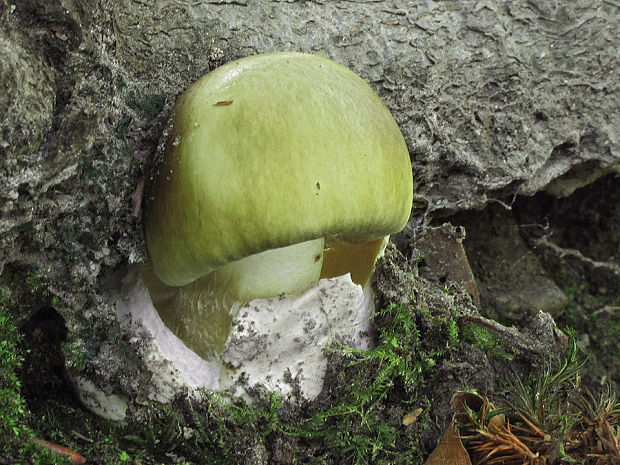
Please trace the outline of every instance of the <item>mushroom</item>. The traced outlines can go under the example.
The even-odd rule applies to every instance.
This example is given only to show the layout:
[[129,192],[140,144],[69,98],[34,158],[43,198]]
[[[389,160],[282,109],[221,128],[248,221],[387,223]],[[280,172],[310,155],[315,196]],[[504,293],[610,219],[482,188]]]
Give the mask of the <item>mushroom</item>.
[[141,271],[153,303],[165,324],[190,348],[204,358],[212,358],[224,349],[236,307],[255,299],[298,295],[322,279],[349,274],[354,283],[365,287],[390,234],[400,231],[409,219],[414,187],[406,143],[390,112],[369,86],[352,71],[326,58],[302,53],[275,53],[247,57],[227,64],[204,76],[185,91],[175,105],[162,165],[151,187],[145,214],[145,232],[149,259]]

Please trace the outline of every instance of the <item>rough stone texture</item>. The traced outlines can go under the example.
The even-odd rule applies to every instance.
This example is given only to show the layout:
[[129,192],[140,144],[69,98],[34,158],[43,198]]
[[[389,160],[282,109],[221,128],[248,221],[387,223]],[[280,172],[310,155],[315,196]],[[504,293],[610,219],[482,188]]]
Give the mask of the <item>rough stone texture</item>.
[[474,2],[429,2],[413,5],[409,2],[231,2],[154,2],[142,4],[119,0],[114,19],[118,58],[142,81],[151,81],[153,76],[179,90],[209,67],[209,57],[223,50],[226,57],[280,50],[296,50],[325,54],[353,69],[374,86],[400,123],[412,153],[419,194],[429,198],[431,210],[456,210],[481,206],[489,199],[516,193],[533,194],[564,173],[586,166],[591,173],[586,181],[618,167],[618,133],[619,113],[617,72],[619,51],[617,5],[608,2],[595,9],[586,1],[513,6],[492,1]]
[[483,206],[490,199],[503,199],[515,194],[531,195],[542,188],[561,196],[605,173],[620,169],[618,96],[620,9],[616,1],[551,1],[519,3],[491,1],[428,1],[300,2],[153,0],[1,0],[0,5],[0,119],[0,286],[24,318],[36,310],[32,281],[45,287],[68,326],[67,365],[74,371],[88,371],[108,394],[116,390],[140,398],[146,376],[132,344],[124,339],[102,282],[118,264],[137,262],[145,258],[140,215],[141,194],[152,167],[170,106],[188,84],[222,62],[254,53],[293,50],[324,54],[360,73],[382,97],[401,126],[411,153],[418,192],[435,216]]
[[444,283],[453,282],[461,285],[471,297],[476,307],[481,308],[480,296],[463,244],[466,234],[465,228],[455,227],[448,223],[446,223],[439,227],[427,229],[426,234],[414,244],[421,254],[422,260],[419,264],[421,275],[427,279],[439,281]]
[[618,177],[608,175],[588,186],[577,190],[570,196],[558,199],[542,192],[531,198],[518,199],[514,207],[515,219],[521,226],[521,234],[539,257],[548,274],[567,295],[568,305],[560,316],[556,318],[559,327],[575,328],[580,336],[580,344],[589,352],[589,360],[584,378],[593,385],[606,383],[609,378],[620,387],[620,283],[620,183]]
[[535,253],[530,250],[520,235],[519,228],[510,211],[497,204],[493,204],[483,212],[477,215],[462,214],[456,215],[451,219],[466,227],[468,238],[464,241],[467,253],[472,263],[472,270],[477,279],[482,311],[486,314],[499,317],[500,321],[526,322],[540,311],[557,316],[567,304],[567,299],[552,279],[547,276],[546,272]]

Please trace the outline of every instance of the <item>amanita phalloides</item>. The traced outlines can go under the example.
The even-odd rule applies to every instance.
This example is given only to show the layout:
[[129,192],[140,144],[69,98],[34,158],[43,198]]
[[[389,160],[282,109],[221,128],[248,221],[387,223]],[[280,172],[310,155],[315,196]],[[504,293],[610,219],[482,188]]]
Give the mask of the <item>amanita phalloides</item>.
[[[303,393],[311,398],[320,392],[325,363],[322,352],[326,345],[367,329],[372,305],[369,282],[376,261],[390,235],[401,230],[409,219],[414,185],[406,143],[390,112],[369,86],[353,72],[329,59],[304,53],[275,53],[244,58],[217,68],[189,87],[174,105],[163,162],[146,198],[145,226],[148,261],[141,267],[141,278],[149,299],[165,325],[194,355],[206,362],[189,371],[203,370],[202,384],[212,388],[226,388],[242,377],[248,382],[283,389],[284,370],[300,380]],[[125,302],[119,312],[146,321],[143,308],[136,312]],[[350,343],[364,346],[363,335]],[[187,362],[185,356],[179,355],[176,361]]]

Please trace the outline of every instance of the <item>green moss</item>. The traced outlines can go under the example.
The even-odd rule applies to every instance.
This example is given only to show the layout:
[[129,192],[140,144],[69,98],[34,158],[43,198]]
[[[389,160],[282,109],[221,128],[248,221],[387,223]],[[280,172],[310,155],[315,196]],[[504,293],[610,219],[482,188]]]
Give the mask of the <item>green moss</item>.
[[[424,389],[433,379],[435,366],[450,357],[459,335],[455,325],[405,305],[391,305],[377,314],[378,339],[376,348],[365,352],[336,347],[330,354],[334,368],[331,373],[329,399],[310,404],[298,404],[272,393],[258,392],[252,406],[241,399],[225,402],[219,393],[203,392],[200,399],[178,399],[171,405],[152,403],[141,411],[142,420],[125,423],[108,422],[86,412],[68,396],[63,399],[53,395],[35,416],[12,407],[12,417],[20,432],[11,445],[18,449],[32,446],[21,435],[22,431],[70,448],[98,464],[142,463],[151,465],[169,463],[233,465],[243,463],[265,464],[269,462],[267,452],[279,451],[288,463],[309,464],[421,463],[426,451],[418,437],[435,421],[436,409],[432,400],[423,396]],[[423,411],[414,426],[405,428],[402,424],[402,415],[421,407]],[[10,340],[14,349],[17,333],[12,326]],[[15,457],[33,457],[32,452],[18,452]],[[17,385],[13,384],[9,398],[13,399]],[[12,383],[19,383],[13,370]],[[76,433],[89,440],[76,440]]]
[[148,129],[157,115],[162,111],[166,101],[166,97],[160,94],[156,94],[138,97],[133,91],[130,91],[127,96],[125,102],[128,106],[139,114],[145,121],[145,128]]
[[[30,441],[35,435],[29,424],[31,417],[21,393],[21,383],[17,374],[22,365],[24,358],[18,347],[20,339],[17,329],[13,322],[8,309],[8,299],[0,293],[0,459],[2,463],[46,465],[63,464],[69,462],[65,458],[46,450]],[[4,463],[3,458],[11,461]]]
[[[167,98],[163,95],[157,94],[138,96],[133,90],[128,92],[125,99],[125,103],[129,109],[133,110],[138,118],[137,124],[144,130],[148,130],[151,126],[153,122],[163,109]],[[115,127],[115,135],[117,139],[124,139],[129,134],[131,125],[136,119],[130,114],[123,114],[119,119]]]
[[[342,371],[334,385],[346,387],[339,400],[325,409],[315,414],[299,426],[289,427],[289,434],[321,442],[324,448],[322,459],[342,463],[364,464],[387,459],[392,463],[417,463],[421,461],[423,453],[415,437],[402,427],[402,414],[412,405],[424,405],[425,399],[419,394],[433,377],[432,368],[455,348],[458,331],[451,320],[445,321],[410,306],[391,304],[377,315],[379,338],[377,347],[365,352],[346,349],[340,354],[351,358],[349,366],[356,375],[351,377],[351,371]],[[424,409],[416,426],[419,432],[431,418],[431,409]],[[426,331],[420,331],[419,317],[427,318],[430,328]],[[395,416],[390,417],[390,410]]]
[[[19,303],[21,308],[41,308],[47,306],[55,306],[58,302],[58,297],[50,290],[48,285],[36,265],[32,265],[24,267],[11,264],[7,264],[0,280],[0,285],[7,290],[25,289],[27,291],[21,293]],[[4,298],[5,308],[9,306],[8,296],[13,295],[8,291]],[[0,286],[0,294],[2,294],[2,289]],[[16,323],[22,323],[18,319]]]
[[123,115],[116,124],[115,129],[115,137],[118,139],[123,139],[127,136],[129,132],[129,128],[133,120],[132,116],[128,115]]
[[512,347],[496,335],[481,327],[474,325],[470,325],[463,330],[463,340],[482,350],[484,352],[491,357],[501,360],[508,361],[513,361],[515,357],[519,354],[519,350],[513,347]]
[[22,365],[23,358],[17,349],[18,337],[16,329],[12,324],[5,306],[6,302],[0,301],[0,433],[3,439],[0,443],[10,444],[12,438],[23,434],[22,425],[26,409],[20,393],[20,382],[15,371]]
[[609,380],[616,386],[620,386],[620,372],[617,368],[620,364],[620,315],[616,309],[620,306],[620,299],[616,292],[602,295],[592,294],[588,284],[568,285],[562,289],[568,300],[568,304],[563,314],[556,319],[557,325],[573,328],[584,337],[579,341],[589,353],[589,361],[584,370],[584,382],[593,384],[589,387],[594,389],[596,385]]

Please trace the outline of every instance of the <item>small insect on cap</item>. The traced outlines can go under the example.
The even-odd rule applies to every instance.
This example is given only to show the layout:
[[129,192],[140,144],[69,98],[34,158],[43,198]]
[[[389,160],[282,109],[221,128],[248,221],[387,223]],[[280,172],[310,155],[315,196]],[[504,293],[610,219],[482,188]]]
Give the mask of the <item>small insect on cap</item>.
[[[381,100],[363,80],[346,68],[326,58],[300,53],[278,53],[253,56],[229,63],[211,72],[195,83],[180,97],[173,110],[171,131],[162,166],[151,192],[152,199],[147,205],[145,229],[148,251],[156,277],[171,287],[185,285],[229,263],[261,252],[323,238],[327,249],[364,243],[375,250],[386,235],[402,230],[409,217],[412,203],[413,181],[407,148],[398,126]],[[323,263],[329,270],[322,275],[335,275],[345,267]],[[345,261],[352,256],[344,251]]]

